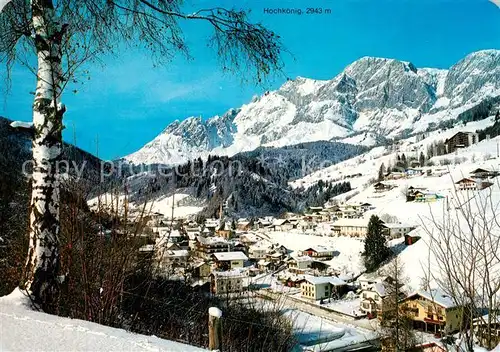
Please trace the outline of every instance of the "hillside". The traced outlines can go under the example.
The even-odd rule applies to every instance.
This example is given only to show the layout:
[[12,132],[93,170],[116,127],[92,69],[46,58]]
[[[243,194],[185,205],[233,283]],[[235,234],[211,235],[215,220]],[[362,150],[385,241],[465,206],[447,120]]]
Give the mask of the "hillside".
[[[330,202],[369,203],[375,208],[365,213],[364,218],[367,222],[371,215],[389,216],[397,221],[418,226],[411,234],[422,239],[410,246],[399,246],[403,239],[395,240],[392,244],[405,266],[405,275],[408,279],[408,287],[412,289],[419,288],[430,267],[437,274],[438,265],[434,256],[429,250],[431,243],[431,237],[446,220],[449,226],[457,225],[466,237],[468,232],[464,217],[455,209],[467,209],[479,222],[479,215],[492,219],[500,202],[500,182],[496,179],[491,187],[485,190],[465,192],[457,190],[455,182],[470,175],[474,169],[500,170],[500,159],[497,153],[500,145],[500,137],[486,139],[469,147],[460,149],[453,153],[433,157],[426,161],[427,166],[422,167],[423,174],[407,178],[382,181],[394,188],[385,192],[376,192],[373,185],[378,176],[380,164],[395,165],[398,155],[417,156],[428,151],[429,146],[454,135],[459,131],[472,131],[483,129],[493,124],[494,115],[484,120],[430,134],[425,138],[417,141],[417,137],[406,139],[393,146],[375,148],[368,152],[356,157],[312,174],[290,183],[292,187],[309,187],[321,180],[328,180],[333,183],[349,180],[353,187],[352,191],[333,198]],[[342,249],[337,259],[332,260],[332,266],[339,268],[345,267],[346,257],[355,256],[348,263],[359,262],[362,246],[354,245],[357,239],[340,238],[333,238],[332,244],[341,241],[351,241],[353,250],[345,246],[337,247]],[[406,202],[406,191],[410,186],[443,197],[433,202]],[[298,249],[316,241],[315,236],[291,237],[281,233],[272,235],[278,241],[286,238],[285,242]],[[491,236],[500,236],[500,227],[493,223],[488,231]],[[492,268],[500,273],[500,268]],[[484,206],[492,203],[492,207]],[[350,270],[355,271],[351,264]],[[447,217],[452,215],[452,221]],[[427,175],[428,169],[431,174]]]

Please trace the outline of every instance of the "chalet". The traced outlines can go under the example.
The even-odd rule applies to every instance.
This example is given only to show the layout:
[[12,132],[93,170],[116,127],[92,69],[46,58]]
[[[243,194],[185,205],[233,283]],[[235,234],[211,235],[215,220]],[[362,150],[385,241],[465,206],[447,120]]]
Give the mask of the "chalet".
[[363,212],[360,208],[351,206],[348,206],[341,208],[340,212],[339,212],[337,217],[340,219],[358,219],[362,217],[363,216]]
[[388,191],[392,189],[393,188],[391,185],[380,182],[377,183],[373,185],[375,192],[379,193]]
[[448,334],[457,331],[460,327],[462,320],[462,309],[455,304],[450,296],[437,289],[433,289],[427,291],[419,290],[412,293],[403,300],[402,303],[410,314],[413,321],[414,328],[428,332],[439,334],[443,333]]
[[258,229],[268,228],[273,225],[274,218],[270,217],[266,217],[261,219],[260,219],[255,223],[255,227]]
[[239,242],[235,241],[237,242],[233,242],[232,250],[235,251],[239,251],[244,253],[247,254],[247,248],[243,243]]
[[221,224],[219,219],[206,219],[205,221],[204,228],[208,233],[213,234],[214,234],[216,230],[220,228]]
[[472,325],[477,336],[486,347],[489,342],[491,345],[491,347],[497,346],[500,342],[500,313],[496,314],[492,314],[491,317],[487,314],[480,317],[475,318]]
[[294,228],[293,227],[293,226],[288,219],[277,219],[272,223],[271,228],[275,231],[288,231]]
[[288,219],[292,228],[295,229],[297,229],[299,226],[300,219],[293,218],[289,218],[291,219]]
[[215,231],[215,234],[220,237],[227,239],[230,239],[232,237],[233,231],[229,229],[219,229]]
[[303,230],[301,231],[312,230],[314,229],[318,226],[306,216],[304,218],[300,220],[297,224],[297,228]]
[[151,226],[157,226],[163,221],[165,217],[164,214],[157,212],[153,212],[147,216],[148,218],[148,225]]
[[287,261],[288,267],[288,268],[290,272],[303,273],[309,269],[310,269],[313,262],[313,260],[311,257],[302,255],[304,256],[296,256],[292,257]]
[[266,254],[266,260],[274,264],[277,264],[281,262],[285,259],[286,256],[287,255],[279,251],[274,251],[274,250],[269,253]]
[[452,153],[456,150],[462,148],[468,147],[479,142],[479,137],[478,133],[470,132],[459,132],[443,142],[445,143],[447,153]]
[[303,282],[304,283],[305,281],[305,277],[302,275],[297,275],[299,276],[293,275],[287,275],[283,277],[280,277],[280,281],[286,286],[291,287],[300,288]]
[[271,250],[271,245],[266,241],[261,241],[259,242],[254,244],[248,247],[248,255],[250,259],[255,260],[265,259],[267,253]]
[[378,182],[374,184],[373,183],[373,187],[376,193],[377,192],[384,192],[389,190],[390,188],[390,186],[389,185],[382,182]]
[[251,229],[251,222],[246,219],[238,219],[238,221],[236,225],[237,230],[242,231],[247,231]]
[[479,168],[478,168],[474,170],[469,173],[475,178],[488,178],[490,175],[490,171],[485,169]]
[[238,252],[221,252],[212,254],[212,258],[215,262],[218,269],[227,270],[238,268],[243,268],[245,263],[249,258],[242,252],[236,251]]
[[217,295],[231,293],[238,293],[243,291],[243,281],[245,277],[241,271],[237,270],[230,270],[232,271],[218,272],[213,272],[211,275],[211,292]]
[[319,260],[313,260],[313,262],[311,264],[311,269],[317,272],[326,274],[329,271],[330,267],[331,266],[323,261],[319,261],[322,260],[322,259]]
[[161,262],[160,266],[178,265],[182,265],[187,263],[189,258],[189,251],[187,250],[167,250],[163,252],[165,253],[161,253]]
[[194,264],[191,268],[191,272],[193,277],[196,278],[202,278],[209,277],[210,275],[211,268],[209,264],[205,262],[199,262]]
[[418,176],[422,174],[423,172],[421,170],[413,168],[409,168],[405,170],[405,172],[406,176],[411,177]]
[[260,259],[257,263],[257,265],[258,269],[262,272],[266,272],[270,270],[271,264],[270,262],[265,260],[266,259]]
[[403,237],[415,229],[417,227],[412,225],[403,223],[383,223],[383,227],[385,230],[385,235],[391,239],[394,239]]
[[362,290],[361,295],[360,310],[367,314],[369,317],[382,316],[382,314],[387,307],[385,300],[388,295],[386,283],[382,282],[378,282],[372,284],[368,286]]
[[367,232],[368,224],[368,219],[359,218],[357,219],[340,219],[332,224],[332,230],[335,235],[358,237],[366,236]]
[[372,209],[376,209],[375,208],[371,203],[366,202],[362,202],[362,204],[361,202],[359,206],[361,210],[361,211],[365,212]]
[[390,283],[394,282],[394,280],[391,276],[385,275],[379,275],[375,273],[365,273],[359,277],[357,281],[360,283],[361,290],[366,290],[373,286],[374,284],[379,283]]
[[314,259],[328,260],[333,258],[334,254],[335,251],[331,248],[319,245],[311,247],[310,247],[303,251],[302,252],[303,256],[308,256]]
[[228,252],[232,250],[232,244],[225,239],[220,237],[209,237],[197,236],[196,239],[195,249],[198,256],[203,258],[210,259],[212,254],[222,252]]
[[307,276],[300,286],[301,290],[301,296],[308,299],[315,300],[320,300],[329,298],[334,297],[338,297],[344,293],[347,283],[337,277],[333,276],[316,277],[312,276]]
[[255,234],[251,233],[244,233],[239,236],[239,241],[248,247],[259,242],[260,239]]
[[384,176],[384,179],[389,180],[394,180],[401,179],[406,177],[406,175],[404,172],[400,172],[392,171],[388,173]]
[[478,185],[476,181],[470,178],[464,178],[454,183],[457,185],[458,189],[458,190],[465,191],[474,191],[478,189]]
[[443,198],[443,197],[435,193],[430,192],[426,192],[418,191],[414,193],[414,201],[417,202],[433,202],[438,200],[439,199]]
[[415,201],[415,196],[418,192],[423,193],[425,190],[425,188],[418,188],[411,186],[407,188],[406,195],[406,202]]

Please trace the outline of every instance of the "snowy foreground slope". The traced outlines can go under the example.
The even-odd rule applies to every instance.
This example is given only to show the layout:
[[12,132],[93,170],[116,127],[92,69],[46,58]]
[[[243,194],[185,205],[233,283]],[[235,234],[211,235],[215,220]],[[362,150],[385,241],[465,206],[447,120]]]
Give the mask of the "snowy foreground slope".
[[456,118],[461,113],[481,103],[500,97],[500,50],[484,50],[470,54],[447,70],[415,67],[412,63],[393,59],[370,57],[364,57],[354,62],[331,80],[317,80],[300,77],[286,82],[278,89],[253,98],[251,102],[236,109],[231,109],[224,114],[207,119],[191,117],[175,121],[165,128],[156,138],[134,153],[124,158],[135,164],[179,164],[198,157],[206,158],[208,154],[231,155],[256,149],[261,146],[280,147],[306,142],[338,140],[348,143],[372,146],[386,138],[394,138],[426,130],[428,126]]
[[19,290],[15,290],[11,295],[0,298],[0,351],[117,351],[155,351],[178,352],[194,352],[206,350],[184,344],[162,339],[152,336],[133,334],[121,329],[113,328],[86,321],[59,317],[31,310],[27,305],[27,297]]

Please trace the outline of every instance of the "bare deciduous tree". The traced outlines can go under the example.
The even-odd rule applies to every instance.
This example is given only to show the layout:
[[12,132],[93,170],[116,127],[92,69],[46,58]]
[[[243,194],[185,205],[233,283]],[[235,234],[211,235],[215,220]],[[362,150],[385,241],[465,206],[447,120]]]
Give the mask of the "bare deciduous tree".
[[[455,191],[454,197],[446,201],[443,207],[442,214],[431,214],[430,221],[423,221],[423,226],[429,237],[429,261],[424,282],[428,285],[436,284],[447,294],[452,298],[454,302],[461,309],[462,320],[459,331],[459,340],[463,350],[472,351],[475,341],[487,348],[493,348],[497,342],[493,335],[493,326],[495,317],[498,313],[500,290],[500,221],[498,217],[500,204],[496,202],[492,192],[498,192],[498,187],[492,187],[479,191]],[[472,327],[474,323],[479,321],[482,326],[478,334]],[[491,314],[484,315],[485,311]]]
[[66,109],[61,100],[64,89],[84,62],[98,60],[100,54],[119,54],[125,45],[143,47],[151,52],[155,63],[164,64],[177,52],[189,54],[179,22],[184,20],[206,22],[214,29],[214,35],[207,43],[214,48],[225,70],[233,70],[254,75],[259,81],[273,70],[281,68],[280,54],[282,49],[279,37],[261,25],[249,22],[246,12],[221,8],[204,9],[188,14],[181,12],[182,1],[178,0],[11,0],[0,12],[0,59],[10,69],[14,63],[19,62],[32,71],[37,76],[37,82],[33,107],[33,121],[34,137],[32,145],[34,165],[32,184],[29,251],[27,261],[27,273],[26,286],[36,301],[41,303],[54,297],[57,290],[57,280],[59,265],[59,235],[60,231],[59,210],[59,178],[56,171],[56,165],[61,156],[63,117]]
[[417,338],[413,329],[411,316],[406,306],[402,301],[405,296],[404,287],[408,280],[404,272],[405,271],[404,264],[399,256],[394,256],[388,265],[384,269],[384,274],[389,277],[384,285],[386,296],[383,300],[383,317],[382,322],[384,327],[382,333],[386,345],[390,350],[397,351],[407,351],[417,345]]

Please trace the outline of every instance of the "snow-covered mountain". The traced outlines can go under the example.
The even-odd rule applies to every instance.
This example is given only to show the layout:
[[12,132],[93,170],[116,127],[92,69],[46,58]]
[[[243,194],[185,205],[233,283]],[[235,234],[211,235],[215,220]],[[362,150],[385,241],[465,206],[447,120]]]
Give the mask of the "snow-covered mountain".
[[332,80],[316,80],[300,77],[288,81],[277,90],[253,98],[251,102],[237,109],[231,109],[223,115],[203,120],[199,117],[190,117],[182,121],[174,121],[158,136],[138,151],[124,158],[134,163],[153,163],[176,164],[208,154],[231,155],[244,151],[249,151],[261,146],[280,147],[299,143],[333,139],[355,144],[374,145],[385,138],[393,138],[425,130],[430,124],[457,118],[458,114],[480,103],[490,97],[500,97],[500,50],[485,50],[470,54],[447,70],[428,68],[417,69],[412,63],[383,58],[365,57],[354,62]]

